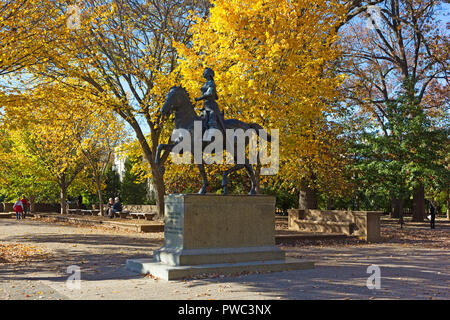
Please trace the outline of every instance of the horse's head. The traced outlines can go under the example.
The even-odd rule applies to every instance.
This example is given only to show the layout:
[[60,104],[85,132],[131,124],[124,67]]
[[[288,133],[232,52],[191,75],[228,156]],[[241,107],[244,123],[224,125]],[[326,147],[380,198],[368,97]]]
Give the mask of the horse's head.
[[173,113],[177,111],[184,101],[182,98],[183,98],[184,89],[182,87],[175,86],[170,89],[164,104],[162,108],[161,109],[161,116],[166,117]]

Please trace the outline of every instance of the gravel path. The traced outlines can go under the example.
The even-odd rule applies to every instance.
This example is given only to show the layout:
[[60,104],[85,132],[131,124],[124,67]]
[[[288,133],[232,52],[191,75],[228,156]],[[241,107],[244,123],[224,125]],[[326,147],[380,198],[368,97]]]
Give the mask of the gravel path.
[[[414,241],[373,244],[345,244],[325,243],[313,245],[282,246],[289,256],[316,260],[316,269],[311,270],[219,277],[169,282],[131,273],[125,269],[125,260],[131,258],[150,257],[153,250],[163,245],[162,233],[148,234],[139,234],[102,228],[80,227],[30,220],[17,221],[8,219],[0,219],[0,243],[7,244],[17,243],[35,246],[49,255],[18,263],[0,263],[0,299],[187,299],[381,299],[450,299],[450,254],[447,248],[433,248]],[[370,265],[379,265],[381,273],[381,290],[369,290],[366,285],[368,276],[367,269]],[[71,265],[79,266],[81,273],[81,289],[69,289],[66,282],[69,276],[67,269]]]

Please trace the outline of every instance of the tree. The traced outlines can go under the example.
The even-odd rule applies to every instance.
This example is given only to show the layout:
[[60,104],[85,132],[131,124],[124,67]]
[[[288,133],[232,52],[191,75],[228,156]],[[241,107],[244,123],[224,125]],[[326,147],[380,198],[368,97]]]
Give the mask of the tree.
[[124,141],[126,132],[122,123],[112,112],[96,113],[94,112],[87,115],[84,113],[71,116],[71,121],[73,133],[80,152],[83,156],[84,162],[90,170],[96,185],[99,202],[100,216],[103,212],[103,194],[102,192],[106,171],[112,162],[114,150],[120,146]]
[[[391,130],[394,123],[399,123],[395,118],[400,115],[411,119],[424,121],[446,112],[448,105],[448,37],[440,26],[436,15],[441,1],[403,0],[385,0],[379,4],[378,14],[369,16],[372,28],[367,28],[367,20],[357,21],[342,29],[342,42],[345,48],[345,54],[341,70],[349,75],[343,91],[348,99],[348,104],[357,106],[357,111],[365,113],[376,125],[379,132],[387,138],[391,137],[392,142],[403,139],[398,130]],[[413,216],[415,221],[422,221],[424,214],[424,171],[401,171],[403,181],[414,177],[415,181]],[[417,124],[415,129],[408,127],[415,133],[423,132],[424,136],[413,135],[422,143],[427,141],[428,132],[423,130],[428,124]],[[370,13],[365,6],[358,13]],[[402,113],[406,110],[413,113],[409,114]]]
[[51,45],[45,38],[44,33],[51,33],[55,36],[59,35],[60,26],[65,24],[65,16],[61,14],[60,8],[57,1],[45,0],[0,0],[0,44],[2,48],[2,54],[0,57],[0,76],[11,74],[17,75],[18,72],[30,65],[41,63],[39,56],[42,53]]
[[[123,178],[120,189],[120,193],[123,203],[128,204],[142,204],[146,203],[147,195],[147,180],[140,175],[139,172],[136,172],[136,167],[133,166],[133,161],[128,158],[125,161],[125,170]],[[134,160],[137,161],[142,161],[142,157]]]
[[43,165],[57,182],[59,186],[60,192],[61,214],[67,214],[67,206],[68,188],[74,180],[83,167],[81,156],[76,147],[74,137],[69,136],[70,129],[66,128],[71,124],[63,123],[59,126],[48,127],[46,126],[35,126],[32,131],[24,135],[24,141],[29,156]]
[[17,130],[7,130],[0,129],[0,135],[1,139],[0,148],[0,193],[5,199],[10,201],[15,200],[23,195],[29,200],[32,212],[36,202],[46,202],[53,201],[58,198],[57,189],[57,184],[53,181],[45,167],[39,162],[33,161],[33,158],[29,157],[25,144],[23,142],[22,133]]
[[114,168],[113,165],[109,165],[105,173],[105,182],[106,186],[103,192],[105,196],[105,200],[107,198],[114,198],[119,195],[119,194],[121,187],[120,177],[118,173]]
[[[324,163],[332,159],[324,156],[326,149],[337,141],[327,128],[327,118],[335,112],[333,103],[337,96],[336,88],[338,88],[342,79],[332,70],[333,62],[340,56],[340,50],[336,43],[336,33],[346,11],[345,6],[336,1],[270,1],[256,0],[233,1],[215,0],[208,16],[194,15],[195,24],[191,26],[192,44],[175,44],[180,56],[178,69],[181,75],[181,83],[189,92],[191,96],[197,96],[202,82],[202,72],[204,67],[211,67],[215,72],[215,80],[218,85],[219,104],[224,110],[226,118],[234,117],[244,121],[256,122],[267,128],[279,129],[280,135],[280,177],[300,189],[304,186],[304,181],[310,179],[314,174],[318,176],[321,168],[334,166],[333,162]],[[260,170],[261,166],[256,166],[256,173]]]
[[82,159],[77,146],[74,133],[72,129],[72,124],[67,117],[66,101],[70,101],[70,97],[50,83],[46,83],[29,89],[26,93],[17,94],[11,99],[3,104],[5,114],[2,120],[4,127],[17,130],[20,134],[20,144],[23,151],[32,162],[37,164],[48,171],[50,181],[54,181],[58,184],[60,191],[61,213],[67,214],[67,193],[69,187],[83,167]]
[[[433,127],[431,121],[424,114],[421,107],[411,101],[405,96],[400,96],[399,100],[388,104],[390,119],[386,124],[386,129],[393,133],[388,136],[379,135],[375,132],[366,132],[362,135],[357,143],[355,152],[359,155],[355,168],[358,173],[359,184],[375,193],[384,194],[392,199],[393,209],[393,217],[401,218],[403,202],[411,193],[417,198],[417,192],[422,192],[421,197],[424,197],[424,185],[428,188],[444,188],[450,181],[448,166],[443,160],[443,153],[446,149],[444,141],[448,140],[448,130]],[[425,211],[422,207],[420,211]]]
[[[186,32],[191,22],[186,17],[189,10],[205,12],[208,6],[206,1],[185,1],[179,0],[157,1],[111,0],[85,0],[78,3],[82,13],[79,29],[65,29],[65,33],[51,39],[54,47],[49,53],[42,55],[47,63],[29,68],[33,73],[47,79],[54,79],[66,90],[91,100],[93,104],[115,112],[131,126],[140,144],[146,159],[150,165],[153,183],[155,187],[158,211],[161,216],[164,211],[164,195],[165,191],[162,168],[156,164],[154,151],[159,143],[163,125],[158,110],[165,98],[169,88],[173,85],[175,76],[172,72],[176,65],[176,52],[172,46],[172,41],[185,42],[189,41],[189,36]],[[150,132],[148,140],[144,133],[146,128]]]

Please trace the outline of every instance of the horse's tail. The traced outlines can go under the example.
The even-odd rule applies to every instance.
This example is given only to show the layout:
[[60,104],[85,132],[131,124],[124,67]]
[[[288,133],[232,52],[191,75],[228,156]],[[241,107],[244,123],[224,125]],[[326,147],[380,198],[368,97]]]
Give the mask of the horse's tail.
[[251,129],[254,129],[257,133],[257,135],[261,137],[260,133],[265,132],[265,135],[264,133],[263,137],[265,140],[270,142],[272,139],[271,135],[266,131],[263,127],[256,123],[250,123],[249,125]]

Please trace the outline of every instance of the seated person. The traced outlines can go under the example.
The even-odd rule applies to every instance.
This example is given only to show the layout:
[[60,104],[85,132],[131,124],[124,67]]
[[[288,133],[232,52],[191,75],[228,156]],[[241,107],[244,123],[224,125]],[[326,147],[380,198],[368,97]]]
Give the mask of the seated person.
[[105,211],[105,216],[109,215],[109,210],[113,207],[114,203],[113,198],[109,198],[107,205],[107,207]]
[[123,211],[122,210],[122,204],[120,202],[118,196],[117,198],[116,196],[115,201],[112,207],[109,211],[109,217],[112,218],[114,217],[115,213]]

